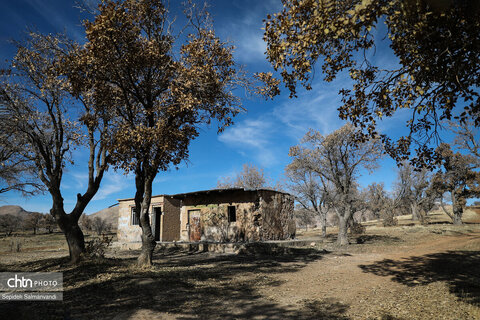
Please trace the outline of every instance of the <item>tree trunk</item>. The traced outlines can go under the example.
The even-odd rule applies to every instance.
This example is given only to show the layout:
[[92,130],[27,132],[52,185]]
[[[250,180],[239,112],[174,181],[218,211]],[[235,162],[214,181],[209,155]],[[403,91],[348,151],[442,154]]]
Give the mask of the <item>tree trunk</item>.
[[65,231],[65,234],[69,248],[70,259],[72,264],[77,264],[81,259],[81,254],[85,252],[85,244],[84,237],[83,233],[77,223],[76,225],[73,225]]
[[78,219],[75,219],[71,214],[67,215],[62,209],[63,205],[59,206],[54,204],[54,208],[50,212],[55,218],[59,227],[64,234],[66,238],[67,242],[69,248],[70,260],[72,264],[77,264],[81,259],[81,254],[85,252],[85,246],[84,235],[81,229],[78,224]]
[[140,266],[151,266],[153,263],[153,253],[156,246],[156,242],[150,225],[149,216],[149,210],[148,210],[150,203],[150,199],[148,199],[148,205],[145,196],[142,205],[142,212],[140,216],[140,222],[142,230],[142,243],[141,252],[137,260],[137,264]]
[[137,260],[137,264],[140,266],[152,266],[153,254],[156,244],[156,242],[151,227],[149,219],[149,209],[151,201],[152,188],[152,184],[154,177],[147,177],[143,176],[144,171],[142,170],[136,173],[136,187],[137,187],[135,199],[136,208],[141,208],[140,213],[139,222],[142,229],[142,243],[141,252]]
[[453,208],[453,218],[452,216],[453,224],[456,225],[461,225],[463,224],[462,219],[463,212],[463,208],[462,206],[454,205]]
[[339,231],[338,233],[337,244],[342,245],[347,245],[349,244],[347,232],[348,231],[348,227],[347,223],[348,219],[346,219],[344,215],[340,215],[339,213],[338,218],[339,218],[338,225]]
[[419,219],[417,209],[417,205],[416,203],[412,203],[411,205],[411,209],[412,219],[414,221],[418,221]]
[[84,237],[83,233],[81,229],[78,225],[78,222],[73,219],[65,214],[57,219],[58,223],[61,230],[64,234],[66,238],[67,242],[69,248],[70,260],[72,264],[77,264],[81,259],[81,254],[85,252],[85,244]]
[[142,233],[142,245],[141,252],[137,260],[137,264],[140,266],[151,266],[152,264],[153,256],[153,252],[155,248],[156,244],[156,242],[151,232],[148,234]]
[[326,238],[327,221],[326,217],[326,213],[322,215],[322,237],[325,238]]

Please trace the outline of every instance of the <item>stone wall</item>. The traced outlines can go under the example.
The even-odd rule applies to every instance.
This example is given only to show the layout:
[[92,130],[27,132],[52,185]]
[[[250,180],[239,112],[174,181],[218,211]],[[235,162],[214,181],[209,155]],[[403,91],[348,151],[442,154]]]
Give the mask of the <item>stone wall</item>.
[[292,195],[265,190],[258,191],[260,198],[260,206],[259,210],[261,214],[260,220],[261,230],[259,235],[261,240],[283,240],[295,237],[296,227],[294,217],[294,200]]
[[[152,221],[153,207],[160,207],[162,211],[162,224],[161,241],[190,241],[188,225],[189,211],[194,210],[200,213],[200,241],[233,242],[249,242],[269,240],[282,240],[292,238],[295,233],[295,223],[293,217],[294,200],[292,195],[269,190],[242,190],[237,189],[221,191],[216,190],[173,196],[158,196],[152,197],[152,206],[150,210],[150,221]],[[119,200],[119,225],[117,233],[119,242],[141,242],[141,228],[137,225],[131,225],[131,211],[134,206],[134,199]],[[228,210],[230,206],[235,207],[236,221],[228,221]]]
[[[194,210],[200,210],[201,219],[202,241],[237,242],[250,242],[254,241],[288,239],[295,234],[295,223],[293,217],[293,197],[287,194],[266,190],[251,191],[237,190],[227,191],[192,194],[187,195],[182,199],[181,218],[181,240],[189,241],[188,219],[189,211]],[[228,222],[228,206],[234,206],[236,213],[236,222]]]
[[[119,220],[117,232],[117,237],[119,242],[141,242],[141,236],[142,232],[139,225],[132,225],[131,216],[132,208],[135,206],[134,199],[125,199],[123,200],[119,200]],[[150,222],[154,221],[152,217],[154,207],[160,207],[163,213],[164,209],[164,195],[152,197],[151,201],[151,205],[149,210],[150,218]],[[173,212],[170,208],[168,212]],[[177,203],[176,200],[172,199]],[[178,217],[178,214],[175,215]],[[153,233],[153,226],[152,231]]]
[[117,233],[117,238],[119,242],[137,242],[141,241],[141,228],[137,225],[131,225],[131,211],[134,206],[134,200],[119,200],[119,217]]

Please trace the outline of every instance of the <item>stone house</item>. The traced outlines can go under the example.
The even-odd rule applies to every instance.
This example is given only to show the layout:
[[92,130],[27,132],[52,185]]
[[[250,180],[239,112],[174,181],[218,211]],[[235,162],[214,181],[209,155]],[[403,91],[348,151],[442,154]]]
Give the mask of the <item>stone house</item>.
[[[293,238],[295,234],[295,224],[293,215],[294,199],[292,195],[285,193],[266,189],[246,190],[242,188],[231,188],[229,189],[216,189],[172,195],[161,195],[152,197],[152,204],[150,210],[150,220],[153,232],[157,241],[177,241],[194,242],[198,241],[231,242],[278,240]],[[140,241],[141,231],[138,225],[138,219],[135,212],[133,199],[119,200],[118,242],[135,242]]]
[[[152,196],[151,202],[151,206],[149,210],[150,216],[150,222],[152,227],[152,231],[157,241],[179,241],[180,225],[178,222],[180,214],[180,200],[171,197],[167,195]],[[139,217],[135,211],[135,205],[134,198],[128,199],[119,199],[119,210],[117,236],[118,242],[141,242],[141,236],[142,232],[139,226]]]

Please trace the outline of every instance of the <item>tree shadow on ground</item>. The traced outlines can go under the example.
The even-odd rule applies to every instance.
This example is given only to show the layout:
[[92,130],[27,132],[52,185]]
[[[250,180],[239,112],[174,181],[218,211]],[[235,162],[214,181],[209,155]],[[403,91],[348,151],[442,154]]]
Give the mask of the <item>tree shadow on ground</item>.
[[393,236],[385,235],[378,235],[372,234],[374,235],[361,235],[356,237],[356,242],[359,243],[371,244],[378,243],[390,244],[393,243],[404,242],[401,238]]
[[399,260],[386,259],[370,265],[360,265],[359,267],[365,272],[371,273],[381,276],[391,276],[392,280],[408,286],[426,285],[438,281],[446,282],[450,288],[450,292],[454,294],[462,300],[468,303],[479,306],[480,304],[480,275],[479,271],[480,261],[480,251],[447,251],[447,252],[431,254]]
[[[274,292],[282,283],[274,274],[296,272],[310,263],[321,259],[327,253],[313,249],[290,248],[281,254],[273,255],[225,255],[179,251],[156,253],[154,268],[141,268],[134,266],[135,258],[107,259],[95,262],[85,262],[78,266],[62,266],[63,260],[54,261],[64,276],[64,302],[16,302],[0,303],[0,313],[7,318],[23,319],[127,319],[136,317],[139,310],[145,311],[150,319],[158,314],[168,314],[172,317],[180,319],[284,319],[348,319],[344,314],[349,306],[334,300],[311,300],[297,302],[293,301],[287,306],[278,303],[267,292]],[[55,271],[54,262],[47,260],[12,266],[4,269]],[[42,262],[47,267],[41,268]]]
[[[396,244],[404,241],[400,238],[395,236],[384,235],[370,234],[349,234],[348,236],[350,244],[379,244],[383,245]],[[338,234],[328,234],[324,243],[336,246],[337,245],[336,240],[337,242]],[[344,248],[342,245],[340,248]]]
[[70,261],[69,257],[61,257],[57,258],[51,258],[41,259],[33,261],[24,262],[13,264],[6,265],[0,264],[0,272],[47,272],[54,271],[69,265]]

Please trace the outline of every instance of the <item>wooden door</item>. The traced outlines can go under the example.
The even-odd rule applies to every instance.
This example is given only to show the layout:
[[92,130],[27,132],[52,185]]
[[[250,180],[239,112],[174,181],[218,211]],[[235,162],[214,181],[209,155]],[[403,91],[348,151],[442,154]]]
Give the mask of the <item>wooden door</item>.
[[188,214],[190,230],[189,235],[189,240],[192,241],[200,241],[201,239],[201,235],[200,214],[200,210],[189,210]]

